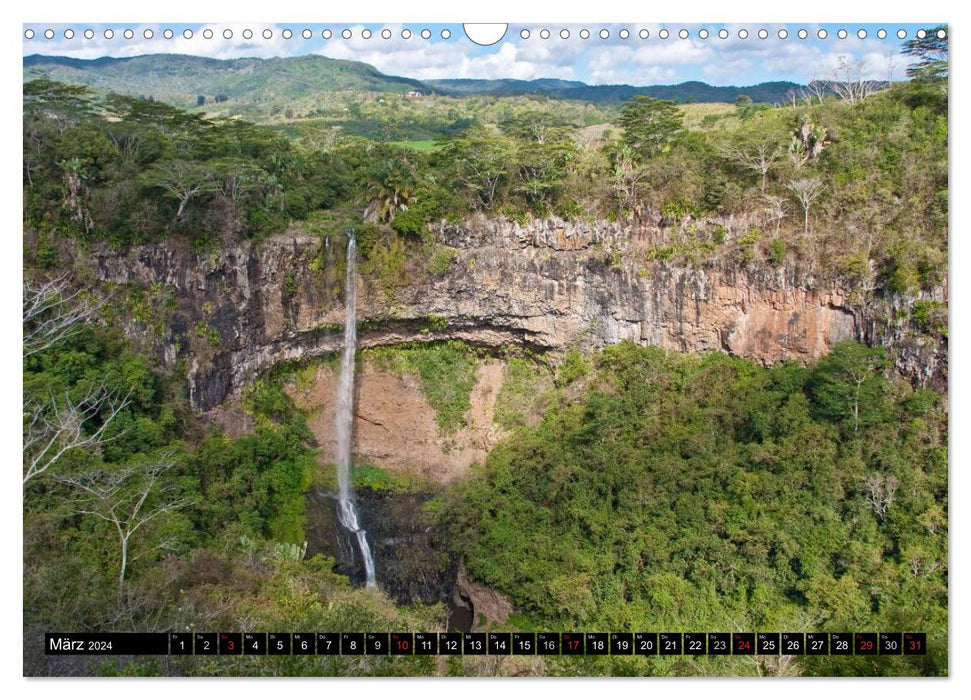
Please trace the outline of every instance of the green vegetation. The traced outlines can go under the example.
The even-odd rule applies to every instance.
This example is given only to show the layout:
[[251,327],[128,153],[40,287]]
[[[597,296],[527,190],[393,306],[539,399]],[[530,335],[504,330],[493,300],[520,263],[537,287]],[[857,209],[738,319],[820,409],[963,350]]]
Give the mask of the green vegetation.
[[449,323],[448,317],[443,315],[431,314],[425,318],[421,330],[423,333],[438,332],[443,331],[448,327]]
[[[497,420],[515,431],[471,480],[454,485],[433,507],[443,539],[477,579],[505,593],[517,606],[516,628],[688,629],[917,629],[929,632],[928,657],[806,657],[789,670],[806,674],[942,674],[947,672],[947,417],[939,394],[887,378],[882,351],[847,342],[810,369],[786,364],[770,369],[718,354],[694,358],[621,343],[588,358],[575,349],[566,354],[553,379],[545,363],[513,356],[499,398]],[[106,390],[125,388],[127,402],[113,418],[108,401],[83,429],[90,435],[107,425],[100,452],[76,449],[25,483],[25,618],[28,632],[56,627],[100,629],[123,613],[127,630],[234,623],[241,616],[264,629],[297,624],[316,629],[441,629],[440,608],[398,608],[382,595],[350,588],[328,559],[302,557],[304,493],[311,480],[313,456],[303,418],[283,389],[283,372],[252,384],[243,396],[243,408],[255,418],[256,429],[235,439],[201,430],[178,396],[179,377],[160,377],[110,329],[89,323],[53,346],[36,352],[25,345],[25,414],[49,397],[91,397],[91,385],[107,378]],[[445,430],[465,415],[477,361],[474,350],[455,342],[365,351],[380,364],[419,376]],[[188,674],[429,674],[437,671],[425,659],[373,660],[363,667],[337,659],[311,668],[295,656],[281,659],[177,660],[174,672]],[[552,659],[544,672],[554,674],[744,674],[778,672],[764,659],[758,667],[731,659],[664,659]],[[155,517],[130,539],[128,570],[118,578],[119,551],[108,522],[85,514],[94,506],[83,486],[119,484],[124,499],[144,493]],[[427,486],[364,463],[354,469],[354,486],[400,494]],[[149,674],[161,672],[148,661],[98,663],[98,674]],[[173,467],[146,472],[163,455]],[[28,658],[28,668],[43,669],[39,658]]]
[[507,359],[503,384],[496,400],[494,418],[495,422],[506,430],[513,430],[522,426],[535,424],[545,411],[545,395],[553,386],[551,373],[534,359],[511,356]]
[[556,386],[563,387],[570,385],[588,375],[592,368],[591,364],[577,348],[571,348],[567,353],[557,370],[555,380]]
[[[192,557],[173,563],[170,574],[181,591],[182,607],[168,619],[175,629],[184,629],[204,619],[204,629],[238,629],[242,619],[255,630],[287,629],[334,630],[371,629],[436,631],[444,626],[444,611],[441,606],[399,608],[382,592],[352,588],[345,577],[333,573],[334,560],[319,556],[300,560],[300,550],[244,540],[230,549],[196,549]],[[435,673],[434,657],[373,657],[352,659],[338,656],[281,656],[249,655],[233,657],[219,656],[172,657],[163,672],[152,657],[137,657],[131,661],[105,661],[92,670],[98,675],[275,676],[423,676]]]
[[228,527],[243,535],[299,545],[303,542],[304,493],[310,484],[314,466],[313,453],[308,447],[313,437],[278,382],[261,381],[254,384],[244,398],[244,405],[256,418],[257,427],[254,431],[234,440],[216,432],[200,444],[192,459],[192,471],[198,475],[203,498],[199,522],[201,529],[215,533]]
[[371,465],[363,464],[353,466],[352,481],[355,488],[365,488],[373,490],[395,490],[399,485],[398,480],[391,474],[385,470]]
[[[24,375],[24,622],[28,649],[41,650],[45,629],[141,631],[204,628],[237,628],[243,618],[256,629],[289,629],[295,623],[306,629],[442,629],[444,612],[438,607],[399,609],[383,594],[351,589],[345,577],[331,573],[335,562],[319,557],[304,559],[304,496],[314,470],[312,436],[277,378],[258,381],[245,392],[243,407],[255,418],[255,429],[234,439],[204,424],[188,410],[182,392],[183,377],[156,373],[149,359],[132,349],[111,326],[73,320],[85,303],[33,284],[25,294],[25,308],[38,308],[36,299],[46,299],[43,309],[25,322]],[[315,658],[208,659],[180,659],[164,673],[210,675],[408,675],[433,673],[431,661],[382,659],[360,665],[335,658],[322,664]],[[155,675],[163,672],[155,659],[81,662],[74,672],[104,675]],[[405,487],[372,468],[360,468],[357,482],[370,487]],[[25,654],[25,674],[49,674],[43,652]],[[49,345],[44,330],[61,329]]]
[[[423,86],[419,81],[382,74],[371,66],[357,62],[332,59],[317,55],[265,60],[253,58],[243,58],[226,61],[187,55],[143,55],[128,58],[108,59],[93,62],[61,57],[32,56],[24,59],[25,75],[34,77],[39,73],[54,80],[96,87],[106,86],[112,91],[146,97],[187,108],[199,106],[209,109],[240,109],[254,103],[271,101],[274,108],[290,103],[324,84],[332,90],[386,91],[401,94]],[[199,96],[205,98],[200,106]]]
[[[269,59],[248,58],[221,60],[185,55],[156,54],[123,58],[103,58],[95,62],[62,57],[34,55],[23,58],[25,79],[41,76],[65,82],[168,102],[183,108],[269,120],[290,120],[334,113],[347,106],[346,95],[366,96],[376,110],[352,115],[359,125],[361,117],[371,116],[379,108],[398,109],[402,104],[420,106],[430,101],[474,98],[484,103],[506,103],[518,99],[612,106],[641,95],[684,103],[734,103],[741,93],[760,103],[779,103],[800,86],[790,82],[771,82],[750,86],[713,86],[695,81],[668,86],[592,86],[576,81],[552,80],[416,80],[383,74],[367,64],[312,55]],[[421,95],[405,95],[413,90]]]
[[[604,108],[525,97],[426,97],[342,95],[332,117],[295,120],[279,128],[193,114],[153,101],[118,96],[98,97],[84,88],[40,78],[24,83],[24,192],[26,225],[37,234],[29,255],[39,265],[55,265],[57,236],[131,243],[178,235],[204,250],[241,237],[261,237],[301,220],[312,230],[339,219],[359,230],[363,271],[393,307],[396,290],[422,271],[443,275],[450,263],[432,225],[482,212],[526,223],[533,217],[632,219],[660,226],[647,259],[702,266],[723,257],[742,265],[795,266],[866,289],[908,293],[932,288],[946,276],[947,206],[947,97],[940,71],[940,46],[914,45],[929,67],[909,82],[852,101],[825,94],[773,109],[742,100],[729,110],[700,110],[640,95],[617,107]],[[423,135],[390,133],[420,123]],[[756,229],[766,233],[757,241],[748,236]],[[732,219],[748,222],[734,231]],[[612,265],[624,263],[618,251]]]
[[902,53],[918,58],[916,63],[908,67],[907,75],[918,84],[946,89],[946,83],[948,76],[948,66],[947,59],[948,49],[947,38],[938,38],[938,32],[947,28],[943,26],[937,26],[926,30],[925,38],[916,37],[905,42]]
[[623,142],[641,158],[650,158],[665,152],[671,143],[681,136],[683,118],[680,111],[673,103],[651,98],[638,96],[624,105],[618,123],[623,129]]
[[334,162],[300,160],[286,141],[263,129],[237,121],[211,121],[162,104],[115,96],[97,102],[86,90],[41,79],[24,85],[24,136],[25,221],[32,227],[87,239],[104,237],[119,245],[179,232],[191,237],[198,248],[239,235],[259,235],[285,228],[289,216],[304,216],[309,209],[328,205],[341,186],[325,174],[326,184],[311,191],[307,184],[334,166]]
[[428,271],[434,275],[443,275],[449,270],[458,253],[454,249],[442,247],[436,247],[428,264]]
[[[718,354],[697,358],[626,344],[609,347],[594,357],[596,368],[586,391],[572,399],[563,394],[535,429],[521,429],[491,453],[487,465],[473,480],[457,485],[439,505],[439,516],[456,556],[463,556],[474,578],[497,588],[537,627],[631,630],[650,629],[925,629],[936,651],[924,658],[807,657],[796,662],[803,674],[947,674],[947,417],[937,396],[888,379],[881,371],[880,353],[852,343],[837,346],[829,357],[811,369],[785,364],[769,369]],[[570,672],[611,672],[668,673],[671,666],[664,660],[578,662]],[[681,673],[750,674],[758,670],[727,661],[683,660]]]
[[948,331],[947,310],[941,302],[934,300],[918,300],[913,304],[912,317],[916,325],[922,332],[934,336],[947,337]]
[[421,152],[433,152],[439,149],[440,145],[438,141],[430,139],[425,140],[389,141],[389,145],[398,147],[407,148]]

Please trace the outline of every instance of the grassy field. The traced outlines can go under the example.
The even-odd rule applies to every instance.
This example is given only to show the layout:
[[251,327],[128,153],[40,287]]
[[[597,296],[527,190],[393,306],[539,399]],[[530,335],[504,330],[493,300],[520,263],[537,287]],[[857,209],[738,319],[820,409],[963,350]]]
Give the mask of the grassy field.
[[679,105],[684,115],[684,123],[687,128],[692,129],[696,129],[700,127],[704,118],[709,115],[720,115],[733,112],[736,108],[733,104],[725,103],[691,103]]
[[415,140],[393,141],[387,142],[391,145],[407,148],[421,152],[432,152],[439,149],[438,141],[429,139],[430,140]]

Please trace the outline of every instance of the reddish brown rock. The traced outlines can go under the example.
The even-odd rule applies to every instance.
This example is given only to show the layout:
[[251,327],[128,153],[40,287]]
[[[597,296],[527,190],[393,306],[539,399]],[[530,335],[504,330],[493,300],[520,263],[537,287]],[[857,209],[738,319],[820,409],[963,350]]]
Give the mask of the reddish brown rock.
[[[478,367],[467,419],[468,425],[452,434],[443,434],[437,424],[435,411],[424,396],[418,378],[410,375],[401,376],[379,369],[366,360],[357,374],[356,381],[353,450],[356,462],[373,464],[394,472],[408,472],[439,483],[447,483],[463,476],[472,464],[481,464],[502,435],[492,421],[495,401],[502,383],[503,365],[497,361],[482,362]],[[308,424],[322,449],[319,458],[323,463],[332,463],[335,446],[334,413],[337,379],[335,370],[321,365],[308,387],[290,389],[291,394],[301,407],[310,411]]]

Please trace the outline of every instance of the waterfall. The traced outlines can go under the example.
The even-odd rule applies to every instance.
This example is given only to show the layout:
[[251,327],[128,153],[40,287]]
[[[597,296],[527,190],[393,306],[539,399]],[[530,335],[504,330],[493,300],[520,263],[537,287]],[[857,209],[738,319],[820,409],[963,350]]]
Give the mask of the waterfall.
[[354,501],[350,475],[353,427],[353,414],[356,338],[356,289],[355,280],[356,246],[353,231],[348,230],[346,283],[345,288],[346,304],[344,341],[335,415],[337,444],[336,457],[338,476],[338,515],[341,525],[356,537],[364,562],[367,587],[375,587],[375,572],[373,556],[366,538],[366,532],[360,527],[357,510]]

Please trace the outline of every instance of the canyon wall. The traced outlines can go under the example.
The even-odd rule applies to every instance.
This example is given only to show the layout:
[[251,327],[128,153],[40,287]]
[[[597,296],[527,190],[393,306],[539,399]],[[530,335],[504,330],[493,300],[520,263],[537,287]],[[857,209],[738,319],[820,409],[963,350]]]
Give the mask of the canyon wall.
[[[590,223],[543,220],[524,225],[485,219],[458,225],[441,225],[438,238],[448,268],[434,273],[416,262],[395,280],[358,275],[359,344],[364,347],[404,342],[459,339],[486,346],[522,344],[531,348],[557,350],[573,346],[596,347],[625,340],[686,352],[723,351],[767,364],[785,360],[811,361],[826,353],[833,344],[849,338],[887,346],[899,371],[916,383],[946,385],[947,342],[916,333],[906,320],[909,299],[875,296],[865,300],[851,288],[817,282],[803,271],[759,265],[741,266],[724,261],[696,267],[681,267],[658,261],[645,263],[639,235],[618,223]],[[191,404],[198,410],[209,410],[238,392],[246,383],[278,363],[326,355],[340,348],[343,316],[340,266],[344,249],[343,234],[313,235],[295,229],[260,242],[239,242],[205,254],[179,242],[148,244],[123,250],[102,247],[75,253],[75,268],[108,288],[146,290],[152,322],[131,314],[118,316],[131,336],[154,344],[167,366],[186,359]],[[931,295],[946,304],[945,287]]]

